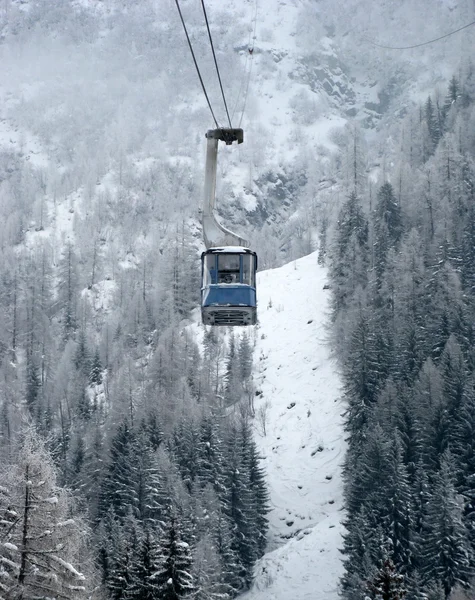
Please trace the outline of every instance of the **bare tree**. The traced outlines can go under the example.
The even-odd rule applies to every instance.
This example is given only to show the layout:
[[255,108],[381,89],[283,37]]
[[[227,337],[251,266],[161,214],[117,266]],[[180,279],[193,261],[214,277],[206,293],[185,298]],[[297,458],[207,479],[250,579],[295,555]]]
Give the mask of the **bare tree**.
[[267,399],[263,404],[261,404],[257,410],[257,421],[258,425],[261,435],[265,437],[267,433],[268,416],[269,414],[270,403]]
[[57,486],[55,469],[50,456],[34,431],[28,428],[17,451],[11,453],[14,458],[12,464],[4,465],[0,474],[2,485],[0,489],[0,564],[3,575],[0,581],[0,596],[12,599],[39,597],[51,597],[75,600],[86,596],[86,576],[73,566],[72,562],[86,564],[85,555],[86,528],[80,518],[73,518],[73,505],[66,491]]

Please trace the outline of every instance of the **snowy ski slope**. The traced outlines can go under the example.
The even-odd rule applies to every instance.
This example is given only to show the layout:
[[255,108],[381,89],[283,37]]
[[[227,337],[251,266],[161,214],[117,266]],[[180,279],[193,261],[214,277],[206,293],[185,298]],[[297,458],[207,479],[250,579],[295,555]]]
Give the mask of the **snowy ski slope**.
[[[340,552],[342,528],[342,487],[340,467],[344,452],[341,393],[336,363],[332,358],[327,341],[329,291],[323,289],[326,279],[326,270],[317,264],[317,254],[314,253],[279,268],[258,273],[258,311],[259,321],[255,354],[255,387],[261,394],[256,401],[255,435],[267,474],[271,499],[269,551],[257,564],[255,582],[251,591],[242,596],[243,600],[336,600],[338,580],[342,572]],[[263,420],[262,412],[266,412],[264,436]]]

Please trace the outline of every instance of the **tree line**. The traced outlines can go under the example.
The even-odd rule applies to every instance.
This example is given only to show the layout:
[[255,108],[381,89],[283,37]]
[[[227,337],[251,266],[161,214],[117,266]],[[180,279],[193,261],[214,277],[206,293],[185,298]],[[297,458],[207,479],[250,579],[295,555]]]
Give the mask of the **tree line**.
[[[23,422],[14,433],[10,414],[4,410],[1,452],[5,467],[0,496],[0,522],[3,532],[0,561],[6,577],[0,583],[5,599],[50,593],[59,597],[82,598],[94,591],[95,598],[175,598],[227,599],[250,586],[255,561],[263,554],[266,544],[268,497],[264,475],[252,435],[247,391],[252,361],[252,346],[247,335],[230,338],[230,349],[225,348],[223,336],[211,331],[205,333],[204,347],[206,355],[202,360],[195,341],[173,328],[174,344],[165,350],[148,348],[153,358],[145,369],[153,375],[153,389],[146,385],[143,398],[136,379],[125,378],[121,383],[130,385],[122,402],[111,389],[107,401],[104,386],[110,374],[90,348],[85,337],[78,331],[68,368],[74,392],[58,414],[38,406],[40,392],[25,397]],[[170,373],[172,354],[176,354],[176,372]],[[40,381],[26,382],[26,386],[40,386]]]
[[475,143],[469,124],[475,121],[475,70],[470,63],[459,77],[452,77],[445,98],[430,98],[401,122],[399,154],[382,157],[394,159],[394,168],[378,186],[375,196],[355,168],[352,188],[339,213],[328,258],[332,283],[332,314],[334,338],[342,366],[345,398],[347,403],[345,424],[349,449],[344,463],[346,523],[343,551],[345,570],[341,583],[342,595],[349,600],[384,599],[438,600],[456,595],[459,588],[472,586],[475,574],[474,384],[475,262]]

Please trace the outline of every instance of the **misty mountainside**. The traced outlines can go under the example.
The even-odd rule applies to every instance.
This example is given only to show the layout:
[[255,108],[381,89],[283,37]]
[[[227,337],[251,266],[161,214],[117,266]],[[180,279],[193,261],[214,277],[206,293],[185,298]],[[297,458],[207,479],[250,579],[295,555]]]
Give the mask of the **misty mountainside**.
[[[44,175],[42,184],[33,184],[23,193],[27,223],[18,224],[18,216],[9,215],[11,234],[21,239],[27,226],[39,227],[52,213],[44,207],[50,198],[65,199],[87,230],[106,216],[108,228],[130,238],[129,218],[141,223],[147,249],[152,243],[148,224],[171,219],[196,222],[201,198],[205,132],[213,123],[196,74],[174,2],[72,2],[66,6],[51,2],[7,2],[2,8],[2,140],[8,170],[36,164]],[[332,212],[335,201],[320,190],[349,175],[352,136],[345,122],[376,133],[404,114],[410,104],[438,86],[445,86],[470,48],[470,32],[463,32],[423,51],[389,52],[373,46],[371,41],[397,45],[428,39],[440,33],[440,23],[448,28],[470,18],[471,3],[382,3],[368,10],[365,3],[286,2],[268,3],[254,0],[237,3],[209,3],[211,28],[233,124],[244,126],[246,142],[237,150],[222,147],[218,190],[222,217],[264,240],[279,238],[280,250],[271,242],[262,250],[266,264],[310,250],[305,235],[320,213]],[[220,124],[227,124],[200,4],[186,1],[182,7],[203,77]],[[381,160],[378,142],[368,152],[368,165]],[[128,249],[139,241],[128,240],[119,247]],[[107,214],[92,218],[99,208]]]
[[[316,597],[355,600],[405,597],[414,600],[462,597],[474,577],[473,488],[473,357],[475,88],[472,27],[421,47],[474,21],[474,0],[331,1],[327,0],[210,0],[205,3],[232,124],[244,128],[244,145],[219,148],[218,218],[248,239],[260,255],[260,325],[251,330],[206,328],[196,322],[200,292],[201,212],[206,130],[214,126],[173,0],[70,0],[3,0],[0,9],[0,472],[1,546],[0,597],[230,599],[243,592],[250,598]],[[180,4],[218,125],[228,125],[200,2],[181,0]],[[380,46],[419,46],[395,51]]]

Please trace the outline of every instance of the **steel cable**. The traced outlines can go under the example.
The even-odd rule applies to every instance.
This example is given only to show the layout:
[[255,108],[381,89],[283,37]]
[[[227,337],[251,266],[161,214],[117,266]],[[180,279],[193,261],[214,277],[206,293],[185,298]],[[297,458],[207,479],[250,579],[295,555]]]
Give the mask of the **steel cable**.
[[393,47],[379,44],[373,41],[368,38],[364,38],[368,41],[373,45],[380,48],[394,50],[399,50],[412,49],[416,48],[433,43],[448,37],[465,29],[471,26],[475,25],[475,21],[467,24],[457,29],[446,34],[431,40],[417,44],[409,46],[399,47]]
[[217,74],[225,108],[229,123],[229,127],[232,128],[232,126],[225,96],[221,78],[218,65],[209,25],[208,19],[204,2],[204,0],[201,0],[202,8],[206,23],[208,34],[213,56]]
[[201,85],[206,99],[214,121],[217,129],[219,125],[214,113],[202,78],[197,62],[193,49],[183,17],[179,4],[179,0],[175,0],[176,4],[180,17],[190,50]]

